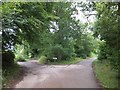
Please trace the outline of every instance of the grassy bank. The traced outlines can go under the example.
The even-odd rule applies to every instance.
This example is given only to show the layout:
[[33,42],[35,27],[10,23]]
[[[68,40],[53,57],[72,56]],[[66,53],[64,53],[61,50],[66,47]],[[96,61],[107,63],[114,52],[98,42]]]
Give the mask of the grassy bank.
[[67,65],[71,64],[75,64],[81,61],[85,60],[86,59],[76,58],[75,59],[67,60],[60,61],[54,62],[50,62],[50,64],[58,65],[62,65],[69,64]]
[[[75,64],[81,61],[85,60],[87,59],[78,58],[74,58],[76,59],[65,60],[53,62],[46,63],[48,64],[57,65],[64,65]],[[42,61],[39,61],[40,64],[46,64]]]
[[118,77],[118,72],[111,69],[111,66],[107,63],[106,62],[102,63],[96,60],[96,61],[93,62],[93,66],[95,71],[94,71],[97,78],[101,84],[104,88],[118,88],[118,82],[117,75]]
[[21,70],[19,65],[15,64],[11,65],[13,66],[6,67],[8,68],[2,70],[2,83],[3,87],[6,87],[9,83],[10,85],[10,83],[13,79],[20,71]]

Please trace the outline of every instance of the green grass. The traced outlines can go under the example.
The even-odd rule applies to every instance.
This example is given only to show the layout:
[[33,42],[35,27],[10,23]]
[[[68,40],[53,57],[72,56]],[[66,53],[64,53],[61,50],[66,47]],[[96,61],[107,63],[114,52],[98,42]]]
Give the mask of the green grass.
[[[48,64],[57,65],[64,65],[75,64],[81,61],[85,60],[86,59],[78,58],[74,58],[76,59],[65,60],[53,62],[49,62]],[[44,63],[39,63],[42,64]]]
[[96,54],[92,52],[91,51],[90,57],[92,58],[93,57],[97,57],[97,54]]
[[7,86],[12,79],[18,74],[20,70],[20,66],[16,64],[12,64],[14,65],[10,66],[6,69],[2,70],[2,83],[3,87]]
[[46,64],[47,60],[47,57],[45,56],[41,56],[39,60],[38,60],[40,64]]
[[117,80],[118,72],[113,70],[112,70],[109,64],[105,62],[103,63],[102,61],[102,63],[96,60],[96,61],[93,62],[94,70],[95,70],[95,74],[97,78],[100,82],[103,87],[106,88],[118,88],[118,78]]

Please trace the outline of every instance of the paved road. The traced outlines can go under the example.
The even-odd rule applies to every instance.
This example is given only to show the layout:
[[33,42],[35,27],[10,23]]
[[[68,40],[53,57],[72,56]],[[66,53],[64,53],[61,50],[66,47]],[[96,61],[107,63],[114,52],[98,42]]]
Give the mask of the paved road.
[[19,62],[20,65],[25,67],[27,68],[27,72],[22,81],[20,81],[17,85],[16,83],[15,88],[99,88],[99,86],[97,82],[93,73],[92,66],[92,61],[96,59],[95,58],[91,58],[91,59],[83,61],[77,64],[65,65],[41,65],[37,64],[37,62],[36,60],[32,60],[28,62]]

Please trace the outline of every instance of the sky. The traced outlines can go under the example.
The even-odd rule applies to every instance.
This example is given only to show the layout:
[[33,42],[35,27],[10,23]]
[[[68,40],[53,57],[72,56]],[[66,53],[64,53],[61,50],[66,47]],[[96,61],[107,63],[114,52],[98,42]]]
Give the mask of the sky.
[[[85,23],[89,21],[90,22],[94,22],[96,19],[94,15],[89,16],[88,20],[84,13],[80,10],[80,7],[77,7],[78,13],[77,15],[72,15],[75,16],[77,20],[79,20],[83,23]],[[90,12],[92,13],[90,14],[97,13],[93,11],[94,12]]]

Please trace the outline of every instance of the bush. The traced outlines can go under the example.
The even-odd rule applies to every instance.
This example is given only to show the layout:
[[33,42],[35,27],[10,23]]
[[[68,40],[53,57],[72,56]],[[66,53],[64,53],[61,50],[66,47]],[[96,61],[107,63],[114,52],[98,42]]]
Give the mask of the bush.
[[112,68],[116,70],[120,70],[120,56],[119,58],[120,54],[120,51],[109,48],[109,53],[111,54],[108,54],[107,58],[112,66]]
[[2,87],[5,88],[7,88],[5,87],[9,85],[9,82],[10,84],[12,80],[15,79],[16,76],[18,76],[21,70],[20,66],[18,64],[14,63],[14,65],[13,63],[11,67],[10,65],[10,67],[3,70],[2,71]]
[[57,60],[60,60],[65,59],[65,54],[64,50],[61,45],[56,45],[51,47],[50,47],[47,54],[47,58],[52,62],[53,62],[55,61],[56,60],[52,58],[57,58]]
[[26,60],[22,57],[20,57],[16,59],[17,61],[21,62],[25,62]]
[[106,43],[102,43],[100,46],[100,51],[98,56],[98,60],[102,61],[100,62],[106,61],[110,63],[113,69],[118,70],[120,69],[120,61],[119,57],[120,55],[120,51],[114,48],[112,48],[108,45]]
[[81,57],[84,59],[88,58],[87,57],[87,55],[85,54],[81,54]]
[[39,60],[39,63],[42,64],[47,64],[48,62],[48,60],[46,56],[41,56]]
[[[51,63],[52,62],[63,60],[67,60],[71,58],[71,57],[76,55],[73,53],[72,52],[69,48],[64,48],[60,45],[54,45],[56,46],[52,46],[45,51],[43,55],[45,55]],[[54,59],[55,58],[57,59]]]
[[15,56],[15,60],[16,62],[19,61],[23,62],[27,60],[25,59],[29,59],[31,55],[29,52],[31,51],[23,45],[16,45],[15,48],[15,52],[14,50]]
[[14,62],[15,55],[14,54],[12,51],[6,51],[2,52],[2,64],[3,68],[7,67],[13,64]]
[[101,43],[101,45],[99,47],[100,51],[98,55],[98,60],[102,61],[107,59],[107,46],[105,42]]

